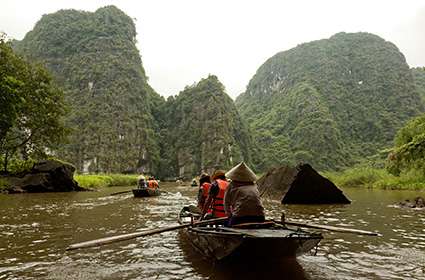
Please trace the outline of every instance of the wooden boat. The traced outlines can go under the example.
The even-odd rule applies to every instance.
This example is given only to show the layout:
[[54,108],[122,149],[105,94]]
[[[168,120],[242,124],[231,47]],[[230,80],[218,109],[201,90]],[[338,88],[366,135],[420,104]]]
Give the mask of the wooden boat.
[[[301,254],[308,252],[317,247],[323,236],[319,233],[312,233],[298,229],[291,229],[275,221],[267,221],[264,223],[255,223],[239,225],[234,227],[226,227],[222,225],[193,226],[183,229],[182,232],[197,251],[205,257],[217,260],[247,258],[261,260],[265,259],[270,260],[277,260],[287,258],[293,258]],[[185,206],[181,211],[178,218],[179,223],[186,223],[195,218],[200,216],[192,210],[196,207]]]
[[146,197],[155,196],[159,196],[161,193],[159,189],[160,188],[153,189],[146,187],[140,187],[142,188],[132,189],[132,190],[134,197]]

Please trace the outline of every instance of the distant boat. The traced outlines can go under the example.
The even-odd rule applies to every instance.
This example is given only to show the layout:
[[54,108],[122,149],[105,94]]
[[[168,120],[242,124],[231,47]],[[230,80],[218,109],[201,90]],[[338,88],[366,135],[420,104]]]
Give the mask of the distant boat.
[[[293,258],[301,254],[308,252],[317,247],[323,236],[319,233],[312,233],[298,229],[291,229],[274,221],[268,221],[264,223],[253,223],[242,225],[239,227],[226,227],[221,225],[193,226],[183,229],[182,232],[187,238],[196,250],[205,257],[216,260],[243,258],[257,259],[262,261],[266,259],[269,260],[278,260],[284,258]],[[178,221],[181,224],[190,222],[190,217],[199,216],[198,213],[191,212],[190,207],[184,207],[179,214]]]
[[146,197],[155,196],[159,196],[161,193],[159,189],[160,188],[153,189],[146,187],[140,187],[142,188],[132,189],[132,190],[134,197]]

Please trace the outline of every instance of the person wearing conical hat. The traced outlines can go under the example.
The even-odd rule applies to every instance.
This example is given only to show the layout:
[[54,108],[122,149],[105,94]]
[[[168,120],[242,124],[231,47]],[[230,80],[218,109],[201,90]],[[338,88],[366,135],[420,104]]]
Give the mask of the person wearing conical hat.
[[208,195],[206,201],[202,210],[202,214],[201,218],[203,218],[207,213],[211,213],[213,218],[226,217],[224,206],[224,195],[229,184],[229,183],[226,179],[224,170],[216,170],[211,177],[212,181],[211,187],[209,188]]
[[231,226],[244,223],[261,223],[265,221],[264,207],[261,202],[260,195],[257,184],[255,182],[257,179],[255,173],[243,162],[241,162],[226,173],[225,176],[232,181],[231,182],[224,196],[224,206],[226,214],[230,218],[228,224]]
[[144,175],[139,175],[137,179],[137,182],[138,188],[142,188],[147,187],[147,185],[146,180]]

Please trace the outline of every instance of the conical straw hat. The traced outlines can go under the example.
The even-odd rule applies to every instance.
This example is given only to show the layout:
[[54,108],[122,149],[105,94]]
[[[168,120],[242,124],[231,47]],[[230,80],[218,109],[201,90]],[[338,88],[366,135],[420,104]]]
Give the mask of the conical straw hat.
[[257,180],[255,173],[243,162],[241,162],[226,173],[225,176],[230,179],[235,181],[248,182],[253,182]]

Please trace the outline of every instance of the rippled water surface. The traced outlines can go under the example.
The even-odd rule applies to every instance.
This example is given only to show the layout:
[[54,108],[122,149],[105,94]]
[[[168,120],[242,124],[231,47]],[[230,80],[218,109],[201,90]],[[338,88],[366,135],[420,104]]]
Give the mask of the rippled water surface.
[[97,247],[66,252],[65,248],[73,243],[109,236],[133,232],[144,229],[175,225],[178,212],[182,206],[195,202],[196,188],[163,183],[160,187],[168,192],[158,197],[144,198],[133,198],[131,193],[114,196],[108,194],[131,188],[110,188],[97,192],[14,195],[0,195],[0,279],[425,279],[425,210],[402,209],[390,206],[405,199],[410,199],[423,193],[393,191],[376,191],[361,189],[344,189],[344,193],[352,200],[352,205],[312,206],[281,206],[278,201],[265,200],[268,217],[279,217],[283,210],[289,219],[368,230],[378,230],[383,237],[375,237],[329,232],[323,232],[324,236],[316,256],[305,255],[293,260],[284,260],[274,263],[265,263],[260,260],[254,260],[249,264],[216,264],[200,259],[184,238],[174,231]]

